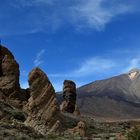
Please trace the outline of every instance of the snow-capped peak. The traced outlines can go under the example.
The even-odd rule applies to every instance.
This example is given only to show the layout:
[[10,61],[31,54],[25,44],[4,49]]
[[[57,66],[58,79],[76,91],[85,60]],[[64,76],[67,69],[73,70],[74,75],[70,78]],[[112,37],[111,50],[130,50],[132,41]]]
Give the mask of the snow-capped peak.
[[128,73],[129,78],[132,80],[136,78],[140,73],[140,70],[136,68],[132,68],[134,69],[131,69]]

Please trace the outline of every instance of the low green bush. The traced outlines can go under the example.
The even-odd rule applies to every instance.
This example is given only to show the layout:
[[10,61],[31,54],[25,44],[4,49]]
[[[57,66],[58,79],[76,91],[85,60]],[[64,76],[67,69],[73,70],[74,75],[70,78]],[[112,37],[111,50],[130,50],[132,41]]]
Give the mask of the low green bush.
[[134,128],[130,131],[128,132],[127,136],[128,140],[140,140],[140,127],[136,127]]

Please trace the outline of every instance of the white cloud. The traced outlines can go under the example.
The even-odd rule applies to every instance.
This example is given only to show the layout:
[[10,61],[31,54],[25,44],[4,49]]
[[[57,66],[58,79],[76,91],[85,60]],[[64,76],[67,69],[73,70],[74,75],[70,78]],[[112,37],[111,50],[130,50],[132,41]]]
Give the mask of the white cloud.
[[107,71],[108,70],[112,69],[115,65],[115,63],[111,60],[103,58],[96,57],[94,58],[90,58],[86,60],[86,61],[81,64],[80,68],[76,69],[78,70],[73,71],[73,74],[76,78],[76,76],[79,77],[83,76],[96,75],[98,73],[103,73]]
[[35,66],[38,66],[42,64],[43,63],[42,56],[44,55],[45,51],[45,49],[41,49],[43,50],[40,50],[37,54],[35,59],[33,63],[34,63]]
[[86,59],[85,61],[81,63],[79,67],[68,72],[60,73],[48,74],[49,77],[56,78],[79,78],[92,76],[103,75],[115,74],[120,74],[125,73],[134,68],[140,68],[140,57],[127,58],[127,57],[122,60],[123,59],[110,59],[99,57],[94,57],[92,58]]
[[[89,27],[94,28],[98,30],[99,30],[103,29],[106,25],[107,24],[113,20],[113,18],[122,14],[125,14],[133,11],[135,6],[126,3],[122,4],[118,2],[113,2],[115,3],[108,2],[104,0],[85,0],[87,1],[81,0],[82,2],[75,6],[74,5],[75,18],[81,22],[82,21],[84,25],[84,27]],[[105,7],[104,4],[106,4],[107,2],[109,6]]]
[[114,61],[112,60],[111,60],[104,58],[98,57],[94,57],[92,58],[87,59],[79,66],[80,67],[76,69],[71,71],[72,72],[62,73],[64,74],[59,73],[53,74],[49,74],[49,77],[57,77],[55,78],[62,77],[69,78],[73,77],[77,78],[80,77],[84,77],[92,75],[96,75],[98,73],[106,73],[108,71],[114,69],[112,68],[116,66],[116,65]]
[[[137,8],[140,3],[139,2],[135,2],[135,3],[129,0],[127,1],[114,0],[110,1],[104,0],[76,0],[78,1],[70,0],[66,0],[68,1],[62,0],[59,1],[55,0],[18,0],[10,1],[10,2],[7,0],[7,4],[6,2],[1,4],[3,8],[0,8],[0,29],[1,35],[16,35],[40,32],[44,32],[55,31],[60,28],[62,28],[65,26],[71,26],[75,28],[73,29],[93,28],[99,31],[101,30],[116,17],[120,16],[121,15],[136,11],[139,8]],[[2,28],[3,26],[4,24],[6,28]]]
[[136,58],[129,59],[127,64],[125,68],[120,72],[124,73],[130,71],[132,69],[136,68],[140,68],[140,57],[134,57]]

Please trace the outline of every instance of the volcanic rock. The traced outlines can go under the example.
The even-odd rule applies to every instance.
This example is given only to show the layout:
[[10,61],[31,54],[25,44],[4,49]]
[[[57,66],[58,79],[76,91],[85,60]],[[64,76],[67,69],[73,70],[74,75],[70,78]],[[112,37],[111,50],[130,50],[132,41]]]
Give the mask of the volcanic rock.
[[6,48],[2,46],[0,46],[0,91],[4,94],[2,95],[10,98],[16,98],[16,96],[19,92],[20,91],[19,78],[19,66],[11,52]]
[[84,115],[102,119],[107,120],[133,119],[139,119],[140,117],[140,70],[135,68],[128,72],[123,74],[106,79],[102,80],[95,81],[91,83],[85,85],[77,89],[77,94],[78,96],[77,103],[80,109],[80,112]]
[[17,109],[9,104],[4,102],[0,101],[0,121],[4,121],[5,122],[11,120],[11,121],[16,120],[18,120],[24,122],[26,119],[26,113],[22,112],[21,110]]
[[31,96],[28,101],[27,106],[26,104],[25,111],[29,112],[28,113],[28,117],[25,123],[30,126],[35,128],[35,130],[37,130],[43,134],[46,134],[49,129],[59,120],[60,113],[58,104],[56,98],[55,92],[53,87],[45,73],[40,69],[38,68],[36,68],[32,70],[29,75],[29,81],[28,79],[29,84],[29,88]]
[[76,116],[80,116],[81,115],[78,105],[75,105],[75,109],[73,113],[75,117]]
[[49,134],[54,134],[57,135],[55,134],[62,135],[63,134],[62,129],[62,125],[60,121],[58,119],[56,122],[52,127],[48,133]]
[[76,101],[76,85],[73,81],[67,80],[65,80],[63,84],[64,84],[63,89],[63,98],[64,100],[61,106],[61,110],[69,113],[73,113],[75,109]]
[[71,129],[69,129],[69,132],[72,134],[79,134],[83,139],[85,137],[86,131],[86,123],[82,121],[81,121],[79,122],[78,122],[77,126]]
[[77,105],[76,104],[76,95],[77,97],[76,90],[76,85],[73,81],[69,80],[65,80],[63,84],[63,101],[61,105],[60,106],[60,110],[63,112],[73,113],[75,116],[79,116],[80,115],[80,111]]

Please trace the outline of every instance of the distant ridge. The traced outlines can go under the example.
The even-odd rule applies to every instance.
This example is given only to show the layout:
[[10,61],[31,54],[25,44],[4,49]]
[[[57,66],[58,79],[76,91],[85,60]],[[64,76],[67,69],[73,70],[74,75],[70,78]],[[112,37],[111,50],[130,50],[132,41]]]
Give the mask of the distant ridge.
[[[96,81],[85,85],[77,89],[78,96],[78,100],[77,102],[79,107],[82,114],[97,118],[106,119],[131,119],[140,118],[140,70],[136,68],[129,70],[129,72],[113,77],[103,80]],[[61,100],[60,94],[59,96],[59,100]]]

